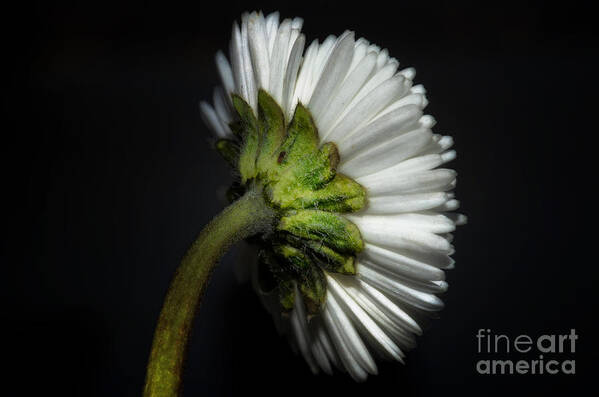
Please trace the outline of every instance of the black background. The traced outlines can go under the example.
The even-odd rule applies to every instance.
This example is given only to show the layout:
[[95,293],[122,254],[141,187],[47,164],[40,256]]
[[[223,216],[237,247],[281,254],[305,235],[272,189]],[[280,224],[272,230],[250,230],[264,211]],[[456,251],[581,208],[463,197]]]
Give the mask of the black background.
[[[582,390],[596,368],[597,263],[596,256],[596,193],[595,157],[586,150],[594,148],[596,104],[597,40],[592,9],[583,3],[568,2],[553,6],[535,3],[391,2],[328,3],[280,2],[274,4],[221,1],[216,4],[121,3],[93,2],[39,3],[4,10],[5,63],[12,64],[2,105],[13,123],[5,127],[2,162],[6,200],[2,243],[3,329],[9,331],[3,360],[23,395],[59,391],[61,395],[140,395],[154,326],[167,285],[183,253],[203,226],[223,207],[217,193],[230,181],[228,168],[209,147],[208,134],[197,109],[198,100],[209,99],[217,79],[212,54],[227,45],[232,21],[245,9],[281,10],[283,17],[302,16],[308,41],[348,29],[388,49],[403,65],[417,67],[417,82],[425,84],[430,102],[428,110],[439,121],[435,131],[454,135],[459,158],[451,165],[460,173],[457,193],[470,223],[455,234],[457,268],[447,274],[451,287],[444,299],[447,307],[419,340],[420,346],[409,354],[407,365],[381,363],[379,375],[357,385],[345,376],[312,376],[301,358],[293,355],[248,285],[238,285],[232,271],[235,254],[228,254],[212,279],[193,332],[185,378],[185,395],[293,394],[312,395],[432,395],[437,393],[491,395],[544,393],[552,396]],[[478,375],[475,333],[481,327],[512,336],[566,333],[574,327],[579,335],[576,375]]]

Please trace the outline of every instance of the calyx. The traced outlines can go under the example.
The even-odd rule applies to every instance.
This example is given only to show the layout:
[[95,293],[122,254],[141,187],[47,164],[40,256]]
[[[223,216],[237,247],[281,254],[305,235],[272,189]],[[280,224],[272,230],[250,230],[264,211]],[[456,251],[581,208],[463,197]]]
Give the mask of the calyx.
[[260,247],[258,279],[262,293],[277,293],[283,312],[293,309],[296,288],[300,293],[309,314],[315,314],[324,302],[326,295],[326,279],[323,271],[346,274],[355,274],[355,255],[363,249],[363,242],[356,226],[340,214],[359,210],[365,205],[366,195],[364,188],[349,177],[336,172],[340,157],[336,146],[331,141],[320,146],[318,132],[310,113],[301,103],[296,106],[292,119],[287,124],[282,109],[268,93],[260,89],[258,96],[258,118],[248,103],[234,93],[231,100],[239,119],[229,124],[235,135],[234,139],[221,139],[216,142],[216,149],[236,171],[238,179],[228,191],[229,200],[234,200],[250,189],[262,190],[264,201],[277,212],[278,216],[272,232],[252,238],[251,242],[257,243]]

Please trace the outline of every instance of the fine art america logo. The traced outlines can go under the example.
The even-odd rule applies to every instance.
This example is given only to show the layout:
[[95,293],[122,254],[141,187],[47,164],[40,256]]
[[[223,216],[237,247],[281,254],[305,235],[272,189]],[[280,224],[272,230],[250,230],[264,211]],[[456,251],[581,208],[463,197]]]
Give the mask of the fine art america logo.
[[568,334],[546,334],[535,337],[527,335],[520,335],[513,337],[502,334],[497,334],[488,329],[479,329],[476,335],[477,343],[477,353],[486,356],[476,362],[476,371],[480,374],[486,375],[517,374],[544,375],[566,374],[571,375],[576,373],[574,354],[576,350],[576,343],[578,336],[575,329],[571,329]]

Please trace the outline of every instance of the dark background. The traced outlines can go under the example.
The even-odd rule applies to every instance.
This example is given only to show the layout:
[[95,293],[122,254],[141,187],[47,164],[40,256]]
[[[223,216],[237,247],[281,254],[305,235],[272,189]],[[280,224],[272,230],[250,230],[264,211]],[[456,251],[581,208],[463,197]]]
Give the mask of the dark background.
[[[7,6],[3,16],[5,64],[11,65],[3,101],[9,124],[3,128],[4,213],[2,248],[3,329],[11,334],[4,341],[3,363],[9,365],[8,378],[17,381],[21,394],[102,395],[140,395],[154,326],[167,285],[182,255],[204,225],[223,207],[217,193],[231,180],[226,165],[209,147],[207,130],[200,120],[197,102],[210,97],[217,78],[212,55],[228,43],[231,22],[245,9],[281,10],[282,17],[302,16],[308,41],[349,28],[387,49],[404,65],[418,68],[417,79],[428,89],[429,112],[439,120],[435,131],[454,135],[459,158],[451,165],[460,173],[457,193],[470,223],[456,232],[456,269],[447,273],[451,288],[445,296],[446,308],[420,339],[420,346],[409,354],[407,365],[380,364],[380,374],[357,386],[347,376],[312,376],[301,358],[295,357],[248,286],[237,284],[231,268],[237,257],[229,253],[213,277],[193,331],[185,380],[185,395],[293,394],[432,395],[437,393],[491,395],[560,394],[582,390],[596,368],[597,267],[595,158],[587,149],[596,149],[597,41],[594,13],[585,3],[481,3],[401,1],[377,3],[235,2],[187,4],[90,1],[86,2],[33,2],[23,7]],[[579,335],[576,375],[478,375],[475,333],[481,327],[512,336],[566,333],[574,327]]]

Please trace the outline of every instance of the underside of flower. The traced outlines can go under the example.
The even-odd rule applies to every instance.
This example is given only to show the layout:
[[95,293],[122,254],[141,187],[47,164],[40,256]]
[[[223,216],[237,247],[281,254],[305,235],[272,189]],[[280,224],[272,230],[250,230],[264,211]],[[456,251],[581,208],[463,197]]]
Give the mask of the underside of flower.
[[[444,269],[453,268],[452,231],[466,220],[464,216],[450,212],[460,207],[452,192],[456,184],[456,171],[439,167],[455,158],[452,137],[433,134],[434,118],[423,113],[427,103],[424,87],[412,84],[416,72],[411,68],[399,70],[399,62],[379,47],[347,31],[338,37],[330,36],[321,43],[316,40],[305,49],[301,18],[279,21],[278,12],[266,16],[255,12],[243,15],[240,26],[234,23],[229,60],[220,51],[215,58],[223,86],[215,89],[213,105],[201,102],[202,116],[217,138],[215,147],[234,168],[235,181],[228,194],[232,201],[255,191],[277,215],[271,230],[249,239],[260,247],[258,266],[252,269],[253,278],[280,331],[289,335],[313,371],[331,373],[333,365],[360,381],[377,372],[373,355],[403,361],[404,351],[415,346],[415,336],[422,332],[416,319],[444,308],[438,294],[447,291]],[[266,297],[276,297],[274,308]]]
[[277,223],[267,235],[257,236],[251,240],[260,245],[259,280],[261,293],[278,293],[282,310],[291,311],[295,304],[295,289],[298,289],[310,314],[317,314],[325,301],[326,291],[326,279],[323,271],[351,275],[355,274],[355,255],[363,250],[364,245],[357,227],[339,213],[358,211],[365,205],[366,195],[364,188],[350,178],[337,172],[340,156],[334,143],[320,144],[318,132],[309,110],[301,104],[297,105],[291,121],[287,123],[282,109],[267,92],[259,89],[257,118],[247,102],[237,95],[232,95],[232,103],[237,114],[237,120],[229,125],[234,133],[232,139],[221,139],[216,142],[216,147],[226,160],[236,169],[239,179],[230,191],[229,198],[235,200],[249,189],[260,189],[268,205],[277,210]]

